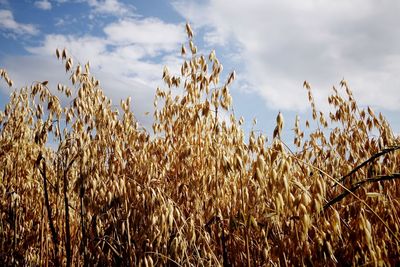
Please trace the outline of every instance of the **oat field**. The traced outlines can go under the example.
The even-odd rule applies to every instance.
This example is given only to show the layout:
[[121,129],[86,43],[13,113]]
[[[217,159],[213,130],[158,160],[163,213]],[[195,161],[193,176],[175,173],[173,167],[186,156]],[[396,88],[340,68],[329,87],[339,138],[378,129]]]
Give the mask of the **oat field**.
[[[222,77],[222,66],[213,50],[209,55],[198,54],[191,28],[187,25],[188,42],[182,48],[182,63],[180,75],[171,74],[167,67],[163,72],[164,87],[157,89],[155,97],[152,130],[141,128],[131,110],[131,98],[123,99],[117,109],[105,94],[99,81],[91,75],[89,64],[76,66],[66,50],[56,50],[56,56],[70,77],[70,85],[53,85],[46,81],[34,82],[31,86],[12,91],[9,103],[0,112],[0,266],[7,266],[252,266],[373,266],[398,265],[400,261],[400,139],[394,135],[386,119],[371,109],[359,107],[346,81],[342,81],[328,99],[332,112],[325,114],[316,109],[311,88],[308,82],[304,82],[304,93],[308,95],[312,116],[305,124],[316,128],[301,129],[299,120],[293,125],[286,125],[282,114],[278,113],[272,139],[254,131],[244,135],[243,120],[234,116],[229,88],[235,80],[235,73]],[[287,144],[281,140],[281,133],[293,129],[293,143]],[[12,81],[5,70],[1,69],[2,85],[12,86]],[[221,114],[228,114],[227,119],[222,119]]]

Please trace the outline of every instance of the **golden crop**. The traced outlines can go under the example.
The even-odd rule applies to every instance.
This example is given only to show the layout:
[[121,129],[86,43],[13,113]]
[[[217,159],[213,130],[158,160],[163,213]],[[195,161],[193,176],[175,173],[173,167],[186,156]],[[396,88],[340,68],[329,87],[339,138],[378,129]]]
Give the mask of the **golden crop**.
[[[89,72],[89,65],[75,67],[66,50],[55,52],[70,75],[71,87],[59,84],[56,89],[69,100],[64,107],[48,82],[38,82],[14,92],[0,117],[0,265],[101,266],[115,265],[138,266],[170,265],[185,266],[242,266],[309,265],[324,266],[345,265],[395,265],[400,263],[400,193],[399,182],[400,140],[394,136],[389,125],[381,114],[377,115],[369,108],[363,109],[358,106],[346,81],[342,81],[340,90],[335,89],[328,100],[334,111],[327,116],[316,109],[309,83],[304,83],[309,99],[316,128],[306,137],[297,118],[294,128],[294,144],[297,149],[293,152],[280,138],[284,122],[282,114],[278,114],[273,139],[269,142],[265,136],[251,131],[247,141],[241,127],[242,121],[234,118],[229,87],[236,77],[234,72],[224,80],[220,76],[222,67],[213,50],[208,57],[197,53],[191,28],[187,24],[188,46],[182,46],[183,62],[180,75],[172,75],[166,67],[163,73],[164,89],[158,88],[155,97],[153,134],[139,127],[131,108],[131,99],[122,100],[119,109],[113,108],[110,100],[104,94],[99,83]],[[1,76],[11,88],[12,82],[5,70],[1,70]],[[45,144],[54,139],[57,148],[51,149]],[[228,113],[230,120],[221,120],[221,113]]]

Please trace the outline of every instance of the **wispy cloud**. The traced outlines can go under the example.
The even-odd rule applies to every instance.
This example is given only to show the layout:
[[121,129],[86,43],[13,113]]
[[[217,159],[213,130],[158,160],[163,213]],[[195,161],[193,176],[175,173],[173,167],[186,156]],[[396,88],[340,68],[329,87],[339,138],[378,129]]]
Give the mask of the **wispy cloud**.
[[325,103],[325,98],[331,87],[345,77],[353,89],[356,97],[361,103],[386,108],[399,110],[400,94],[397,93],[400,85],[400,30],[395,26],[400,24],[398,13],[400,2],[395,0],[389,0],[377,2],[372,0],[340,1],[331,2],[308,0],[296,2],[288,0],[270,0],[266,1],[256,0],[245,1],[233,0],[228,2],[220,0],[212,1],[174,1],[175,9],[196,27],[208,29],[204,40],[212,45],[221,45],[229,49],[234,44],[239,47],[240,61],[244,67],[237,75],[245,78],[252,89],[264,98],[267,106],[280,109],[302,110],[308,106],[305,94],[301,87],[304,80],[308,80],[314,88],[315,97]]
[[128,15],[134,11],[134,7],[130,5],[128,5],[117,0],[86,0],[87,4],[92,8],[94,13],[103,14],[113,15],[118,16]]
[[35,26],[31,24],[27,24],[19,23],[14,19],[13,13],[9,10],[1,9],[0,12],[0,30],[9,32],[13,34],[22,35],[22,34],[35,35],[39,33],[39,31]]
[[113,43],[118,45],[141,44],[150,54],[154,51],[161,51],[174,49],[178,43],[185,39],[183,28],[183,25],[169,24],[155,18],[147,18],[145,19],[125,19],[118,22],[109,24],[105,27],[104,32],[108,35],[108,39]]
[[35,1],[34,3],[35,7],[36,7],[43,10],[51,10],[52,8],[52,3],[47,0],[42,0],[38,1]]

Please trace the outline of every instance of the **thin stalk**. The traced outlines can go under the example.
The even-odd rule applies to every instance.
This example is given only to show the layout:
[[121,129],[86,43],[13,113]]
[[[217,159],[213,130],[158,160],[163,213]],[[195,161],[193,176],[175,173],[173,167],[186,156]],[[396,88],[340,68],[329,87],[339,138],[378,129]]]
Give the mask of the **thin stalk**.
[[[245,222],[245,241],[247,260],[247,266],[251,266],[250,252],[249,241],[249,229],[248,225],[249,220],[248,218]],[[242,170],[240,170],[240,177],[241,195],[242,208],[243,216],[243,220],[245,217],[245,213],[244,196],[243,191]]]
[[87,244],[86,231],[85,222],[84,215],[85,217],[84,204],[83,199],[85,191],[84,184],[84,176],[82,172],[82,165],[81,163],[80,170],[80,211],[81,223],[82,235],[82,239],[84,258],[84,266],[88,266]]
[[[39,169],[43,178],[44,192],[44,196],[45,204],[47,212],[50,229],[52,234],[52,238],[54,246],[54,263],[57,267],[59,265],[58,258],[58,236],[54,225],[52,219],[52,211],[49,200],[47,184],[47,180],[46,169],[47,169],[45,160],[43,160],[43,169]],[[37,166],[38,166],[41,160],[44,159],[41,154],[40,154],[37,160]]]
[[69,218],[69,208],[68,201],[69,203],[67,192],[68,189],[67,184],[67,175],[68,169],[65,169],[63,174],[63,191],[64,197],[65,217],[65,222],[66,240],[65,245],[67,261],[65,266],[70,267],[71,265],[71,242]]

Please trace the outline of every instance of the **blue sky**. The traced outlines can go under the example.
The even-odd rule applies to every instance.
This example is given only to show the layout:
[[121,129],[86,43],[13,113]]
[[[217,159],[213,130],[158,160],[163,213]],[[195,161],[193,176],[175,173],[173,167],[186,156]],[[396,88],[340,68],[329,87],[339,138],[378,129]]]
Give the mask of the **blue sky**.
[[[279,110],[284,114],[287,133],[293,127],[295,114],[299,114],[303,126],[308,115],[307,93],[301,86],[306,79],[312,86],[318,108],[328,111],[327,97],[333,85],[338,86],[343,77],[347,80],[359,104],[372,106],[376,112],[382,112],[390,122],[395,133],[400,133],[400,27],[400,2],[396,0],[372,0],[334,1],[306,0],[302,1],[276,0],[185,1],[181,0],[168,1],[154,0],[138,1],[110,0],[0,0],[0,68],[7,69],[17,88],[28,85],[34,81],[49,80],[49,85],[55,89],[58,82],[67,82],[62,65],[55,59],[55,48],[67,48],[76,62],[86,63],[90,61],[94,75],[100,80],[106,93],[115,103],[119,103],[119,99],[131,96],[135,115],[143,125],[149,125],[151,118],[144,113],[153,110],[152,102],[156,86],[163,86],[161,79],[163,66],[167,65],[176,74],[182,61],[179,48],[186,40],[184,25],[186,21],[190,22],[195,32],[195,42],[199,45],[200,53],[208,54],[213,48],[224,67],[224,75],[235,69],[237,76],[236,84],[231,88],[235,113],[238,117],[243,116],[247,122],[246,129],[250,129],[252,119],[256,116],[258,123],[256,129],[270,136],[274,128],[276,116]],[[0,107],[4,106],[10,92],[5,83],[0,82]]]

